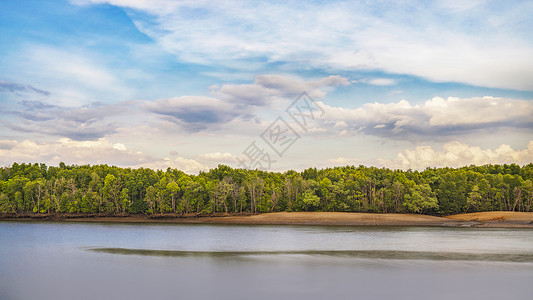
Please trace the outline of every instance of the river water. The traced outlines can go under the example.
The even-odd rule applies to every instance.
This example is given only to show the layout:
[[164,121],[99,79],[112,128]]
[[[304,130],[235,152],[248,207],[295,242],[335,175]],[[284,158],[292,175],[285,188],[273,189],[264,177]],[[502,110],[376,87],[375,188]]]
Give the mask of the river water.
[[0,299],[447,299],[533,299],[533,229],[450,228],[444,227],[365,227],[199,225],[179,224],[131,224],[28,222],[0,222]]

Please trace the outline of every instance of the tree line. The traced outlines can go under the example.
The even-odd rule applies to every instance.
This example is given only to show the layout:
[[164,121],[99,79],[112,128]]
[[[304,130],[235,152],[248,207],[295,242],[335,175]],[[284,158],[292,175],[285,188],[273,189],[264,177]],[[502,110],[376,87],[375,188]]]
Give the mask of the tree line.
[[40,214],[63,213],[147,214],[234,213],[260,213],[280,211],[328,211],[390,213],[452,214],[485,211],[532,211],[533,197],[533,163],[521,167],[515,164],[472,166],[457,168],[429,168],[423,171],[409,170],[405,171],[361,166],[350,166],[321,169],[309,168],[301,172],[291,170],[283,173],[257,170],[236,169],[223,165],[197,175],[190,175],[176,169],[156,170],[144,168],[134,169],[103,165],[67,165],[60,163],[58,167],[41,164],[15,164],[0,169],[0,212],[10,214],[33,213]]

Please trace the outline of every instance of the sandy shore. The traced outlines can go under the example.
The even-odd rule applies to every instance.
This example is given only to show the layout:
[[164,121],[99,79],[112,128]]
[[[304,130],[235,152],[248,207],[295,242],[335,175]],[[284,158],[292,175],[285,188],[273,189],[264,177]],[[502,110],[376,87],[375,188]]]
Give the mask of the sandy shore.
[[445,226],[449,224],[461,223],[461,221],[451,220],[443,218],[423,215],[403,214],[381,214],[359,213],[331,212],[279,212],[277,213],[271,213],[242,217],[206,218],[186,220],[192,222],[206,223],[243,224],[266,224],[289,225],[399,225],[426,225]]
[[492,227],[533,227],[533,212],[516,212],[498,211],[493,212],[487,212],[473,213],[454,215],[445,217],[448,219],[455,220],[465,222],[472,222],[478,224],[477,226]]
[[[191,216],[187,217],[167,216],[155,218],[140,216],[112,217],[69,217],[60,220],[68,222],[109,222],[132,223],[181,223],[204,224],[235,224],[310,225],[354,225],[369,226],[373,225],[382,226],[442,226],[465,227],[516,227],[533,228],[533,212],[528,213],[518,212],[488,212],[464,214],[441,217],[413,214],[381,214],[359,213],[331,212],[278,212],[244,216],[236,216],[228,215],[195,217]],[[36,220],[33,218],[4,218],[3,220]]]

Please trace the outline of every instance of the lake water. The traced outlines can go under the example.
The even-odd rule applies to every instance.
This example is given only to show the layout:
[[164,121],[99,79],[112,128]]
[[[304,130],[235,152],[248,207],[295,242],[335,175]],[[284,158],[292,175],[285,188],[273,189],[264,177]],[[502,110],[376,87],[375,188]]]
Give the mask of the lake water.
[[301,299],[533,299],[533,229],[502,229],[415,227],[332,227],[310,226],[266,226],[153,224],[52,223],[0,222],[0,299]]

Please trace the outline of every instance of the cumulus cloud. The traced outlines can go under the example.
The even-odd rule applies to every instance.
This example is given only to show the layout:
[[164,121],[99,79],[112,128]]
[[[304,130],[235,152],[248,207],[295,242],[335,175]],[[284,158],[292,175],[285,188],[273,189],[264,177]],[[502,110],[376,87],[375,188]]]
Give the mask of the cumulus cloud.
[[132,166],[144,163],[148,160],[148,157],[142,153],[128,150],[117,144],[113,144],[108,140],[104,138],[94,141],[77,141],[66,138],[62,138],[54,142],[40,143],[34,141],[26,140],[20,142],[12,140],[1,140],[0,145],[5,145],[5,147],[0,147],[0,164],[5,165],[9,165],[14,162],[43,162],[52,165],[56,165],[62,161],[68,164],[101,164],[105,163],[122,166]]
[[212,94],[226,101],[243,105],[266,106],[270,104],[276,98],[292,99],[298,96],[305,91],[313,98],[321,98],[325,96],[327,90],[333,87],[350,85],[348,79],[342,76],[332,75],[316,80],[311,80],[307,81],[294,76],[270,74],[256,76],[254,84],[225,84],[221,86],[215,86],[211,87]]
[[314,67],[337,68],[345,70],[362,69],[378,69],[389,73],[413,75],[436,81],[451,81],[483,86],[527,90],[531,90],[533,83],[533,47],[530,37],[528,24],[533,7],[530,1],[515,1],[495,6],[489,1],[480,1],[450,5],[450,1],[440,1],[429,3],[411,0],[392,5],[377,1],[348,1],[316,2],[286,1],[282,3],[274,1],[253,2],[227,1],[75,0],[79,4],[99,4],[106,3],[125,8],[139,30],[154,39],[162,48],[178,56],[181,60],[206,64],[241,65],[278,62],[294,62]]
[[233,106],[228,103],[215,98],[198,96],[183,96],[179,97],[159,100],[151,102],[147,102],[144,106],[148,111],[164,116],[168,120],[179,124],[192,131],[196,131],[204,129],[208,127],[212,124],[224,123],[229,121],[242,114],[243,112],[235,111]]
[[203,164],[202,164],[195,160],[181,157],[174,158],[167,158],[155,160],[151,162],[142,164],[137,166],[148,168],[165,170],[170,167],[171,168],[175,168],[189,174],[196,174],[200,171],[206,171],[210,168]]
[[77,141],[66,138],[62,138],[53,142],[39,143],[34,141],[26,140],[20,142],[13,140],[0,140],[0,165],[8,166],[15,162],[43,162],[49,165],[57,165],[61,162],[80,165],[89,164],[107,164],[120,166],[137,168],[142,167],[156,169],[177,168],[187,173],[197,173],[201,170],[207,170],[208,167],[194,160],[181,157],[159,159],[153,158],[139,151],[129,150],[124,144],[118,143],[113,143],[107,139],[103,138],[93,141]]
[[294,76],[278,75],[258,75],[252,84],[226,84],[219,86],[215,85],[209,89],[213,97],[197,96],[185,96],[158,100],[151,102],[147,102],[142,106],[148,111],[162,116],[167,120],[178,124],[188,131],[199,131],[240,118],[246,120],[252,119],[257,108],[264,107],[269,107],[284,100],[286,105],[305,90],[311,97],[320,98],[325,96],[328,89],[341,85],[349,85],[349,80],[343,77],[333,75],[315,80],[304,80]]
[[522,165],[528,164],[533,162],[533,141],[529,142],[526,149],[520,150],[516,150],[507,145],[503,144],[494,150],[490,149],[484,149],[455,141],[444,144],[441,151],[433,149],[431,146],[417,146],[414,150],[408,149],[398,153],[396,158],[392,160],[386,160],[382,159],[378,160],[379,164],[390,168],[411,169],[423,170],[427,167],[458,167],[470,165],[498,164],[515,163]]
[[[34,100],[10,101],[2,110],[4,117],[0,124],[14,131],[28,133],[37,133],[70,138],[74,140],[95,140],[116,133],[118,128],[126,123],[138,122],[143,123],[151,121],[154,115],[172,123],[177,124],[186,131],[195,132],[207,129],[216,129],[222,124],[231,124],[237,120],[248,121],[254,119],[257,108],[272,107],[281,103],[285,106],[303,91],[318,99],[324,97],[330,89],[340,85],[348,85],[349,81],[344,77],[332,75],[314,80],[305,80],[294,76],[265,74],[257,76],[252,84],[224,84],[220,86],[212,86],[210,90],[211,96],[199,96],[195,95],[175,97],[150,101],[126,101],[115,104],[104,104],[97,102],[80,106],[64,106],[50,103],[50,101]],[[28,86],[4,83],[4,87],[16,90],[28,89]],[[131,114],[136,114],[136,118],[131,118]]]
[[523,128],[530,131],[533,126],[533,105],[531,101],[491,97],[484,97],[463,99],[451,97],[447,99],[436,97],[420,105],[412,105],[406,100],[390,103],[367,103],[356,109],[349,109],[321,104],[325,111],[323,123],[325,128],[332,128],[339,133],[360,133],[396,139],[406,139],[414,137],[440,137],[468,133],[478,130],[484,130],[502,127]]
[[465,99],[453,97],[445,99],[436,97],[424,103],[423,109],[429,117],[429,124],[432,126],[442,126],[468,124],[478,124],[497,123],[515,125],[523,124],[530,125],[533,123],[533,105],[531,101],[525,101],[488,97]]

